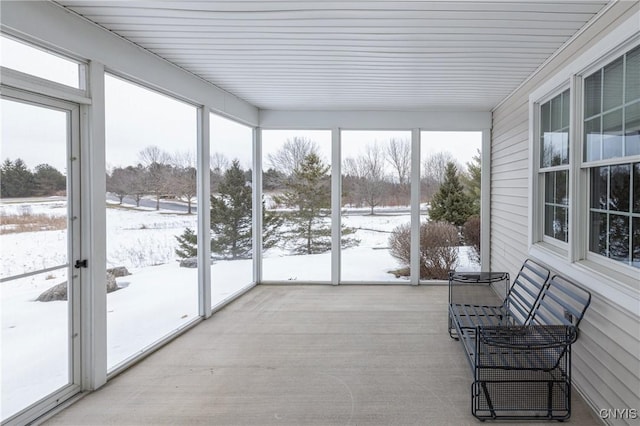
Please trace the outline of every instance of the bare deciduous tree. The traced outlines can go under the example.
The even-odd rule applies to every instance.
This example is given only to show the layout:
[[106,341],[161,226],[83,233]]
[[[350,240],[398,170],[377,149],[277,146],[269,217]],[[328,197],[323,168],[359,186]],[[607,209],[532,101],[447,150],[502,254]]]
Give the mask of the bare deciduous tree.
[[210,155],[210,169],[215,173],[222,175],[230,166],[230,162],[228,158],[223,154],[219,152],[215,152]]
[[268,162],[270,166],[277,171],[282,173],[287,176],[291,176],[293,172],[302,164],[305,158],[311,154],[320,156],[318,144],[314,141],[305,137],[294,137],[291,139],[287,139],[281,148],[276,153],[267,155]]
[[169,164],[170,159],[170,155],[158,147],[153,145],[145,148],[139,153],[139,157],[142,164],[146,169],[146,187],[149,193],[154,195],[156,199],[156,210],[159,210],[160,206],[159,204],[160,200],[169,190],[170,171],[171,167]]
[[391,165],[397,174],[399,182],[402,185],[408,183],[410,173],[411,161],[411,148],[410,141],[406,139],[398,139],[392,138],[386,148],[387,160]]
[[192,214],[192,202],[197,194],[197,170],[193,153],[187,151],[185,152],[176,152],[171,158],[172,170],[169,185],[174,195],[179,198],[187,201],[188,207],[188,214]]
[[438,190],[440,186],[444,181],[445,173],[448,162],[453,162],[458,170],[463,170],[463,168],[450,152],[446,151],[441,151],[430,155],[425,158],[422,163],[421,178],[421,194],[429,201]]
[[441,151],[427,156],[422,164],[422,177],[425,178],[430,177],[439,185],[443,183],[447,166],[447,163],[452,162],[456,165],[457,169],[461,170],[459,163],[449,151]]
[[366,205],[370,207],[372,216],[374,213],[374,208],[380,204],[387,190],[387,183],[385,179],[384,157],[384,153],[379,144],[375,143],[366,146],[364,153],[355,158],[349,158],[345,159],[343,164],[344,174],[353,178],[354,189]]

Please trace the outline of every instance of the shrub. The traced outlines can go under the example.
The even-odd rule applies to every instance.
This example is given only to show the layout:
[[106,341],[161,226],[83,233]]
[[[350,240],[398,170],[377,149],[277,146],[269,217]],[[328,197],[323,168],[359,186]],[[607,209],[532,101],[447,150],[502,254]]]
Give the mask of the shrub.
[[481,228],[480,216],[471,216],[465,223],[463,227],[463,234],[466,244],[472,247],[475,253],[474,260],[479,261],[480,257],[480,250]]
[[[459,239],[456,227],[446,222],[426,222],[420,225],[420,279],[447,279],[449,271],[455,267],[458,257],[457,247]],[[410,265],[411,250],[410,237],[410,224],[403,224],[394,229],[389,241],[391,254],[406,266]]]

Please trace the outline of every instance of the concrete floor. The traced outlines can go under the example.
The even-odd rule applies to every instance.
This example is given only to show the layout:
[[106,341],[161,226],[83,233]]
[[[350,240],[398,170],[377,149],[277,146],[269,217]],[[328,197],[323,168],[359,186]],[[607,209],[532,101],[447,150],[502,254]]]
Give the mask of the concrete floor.
[[[257,287],[207,320],[49,420],[46,425],[415,425],[454,425],[481,424],[470,413],[471,373],[460,344],[449,338],[446,328],[447,287],[443,286],[262,286]],[[573,392],[573,414],[569,422],[583,426],[601,424],[577,393]],[[547,422],[525,422],[529,424],[554,424]]]

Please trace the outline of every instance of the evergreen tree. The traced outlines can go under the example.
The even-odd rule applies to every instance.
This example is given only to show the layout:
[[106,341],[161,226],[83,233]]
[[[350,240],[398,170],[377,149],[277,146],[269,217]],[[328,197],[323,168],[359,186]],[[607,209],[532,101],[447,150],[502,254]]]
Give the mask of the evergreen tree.
[[193,230],[189,228],[186,228],[182,235],[176,237],[180,246],[174,252],[181,258],[193,258],[197,256],[197,236]]
[[62,173],[52,166],[47,164],[39,164],[35,169],[34,178],[38,194],[41,195],[52,195],[59,191],[65,191],[67,182],[66,178]]
[[247,184],[246,177],[237,160],[234,160],[230,168],[226,170],[218,189],[219,195],[211,195],[211,228],[212,232],[211,251],[226,258],[236,259],[250,257],[252,246],[252,191],[251,186]]
[[0,169],[0,196],[4,198],[19,197],[28,197],[34,195],[36,188],[35,178],[32,172],[27,168],[25,163],[19,158],[14,161],[7,159],[2,165]]
[[[247,180],[247,175],[236,159],[230,168],[226,170],[219,184],[219,195],[211,195],[211,251],[218,256],[229,259],[250,258],[252,254],[252,190]],[[263,207],[263,229],[262,236],[264,249],[268,249],[274,246],[279,240],[279,234],[278,230],[282,223],[282,219],[274,213],[268,212]],[[175,252],[180,257],[195,257],[197,253],[197,239],[192,230],[188,229],[180,236],[176,237],[180,245],[180,252]]]
[[462,226],[472,213],[472,201],[465,193],[464,188],[460,182],[456,166],[453,162],[448,162],[446,167],[444,180],[438,191],[433,197],[429,213],[430,219],[434,221],[445,221],[453,224],[457,226]]
[[325,252],[331,248],[331,232],[330,225],[324,220],[328,216],[331,203],[330,196],[329,166],[324,164],[317,154],[311,153],[305,157],[299,166],[295,168],[287,185],[287,190],[280,196],[276,198],[276,202],[296,209],[289,215],[290,226],[290,234],[287,239],[294,243],[294,250],[300,253],[309,254]]
[[466,163],[468,173],[462,176],[462,180],[472,203],[472,213],[475,215],[480,215],[481,203],[481,177],[482,173],[481,160],[481,153],[479,149],[474,157],[473,157],[471,162]]

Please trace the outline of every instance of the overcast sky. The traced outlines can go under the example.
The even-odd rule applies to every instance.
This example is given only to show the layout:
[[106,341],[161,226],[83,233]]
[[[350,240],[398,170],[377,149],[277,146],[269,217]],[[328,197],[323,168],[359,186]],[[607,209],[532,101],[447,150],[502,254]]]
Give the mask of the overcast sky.
[[[106,169],[137,164],[140,160],[140,151],[149,146],[155,146],[170,154],[188,155],[195,159],[197,145],[197,107],[190,105],[107,74],[105,81],[106,97]],[[64,173],[66,169],[66,156],[64,150],[66,135],[66,113],[4,99],[0,105],[1,129],[0,159],[22,158],[30,169],[46,162]],[[56,80],[65,84],[74,85],[74,71],[77,80],[77,64],[33,49],[29,49],[4,37],[0,37],[2,53],[0,63],[5,66]],[[244,169],[251,165],[252,128],[212,114],[211,127],[211,153],[220,152],[230,160],[238,159]],[[471,160],[481,146],[481,132],[422,132],[421,157],[448,150],[462,165]],[[325,162],[331,163],[331,130],[298,131],[264,130],[263,135],[263,158],[279,149],[286,140],[298,136],[316,141]],[[392,138],[410,140],[410,131],[350,131],[342,133],[342,158],[359,155],[368,143],[386,144]]]

